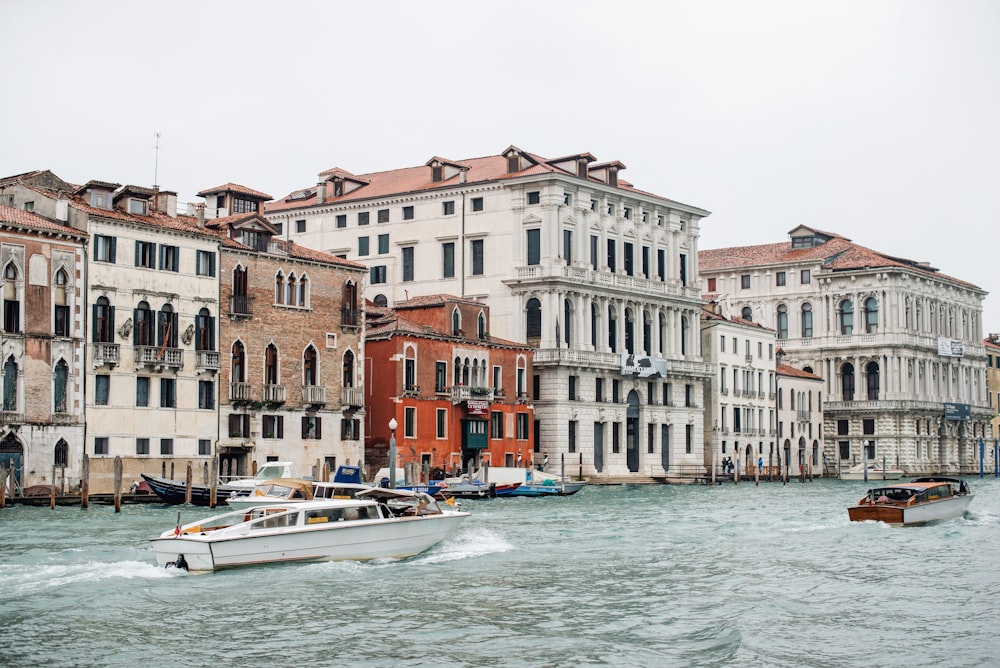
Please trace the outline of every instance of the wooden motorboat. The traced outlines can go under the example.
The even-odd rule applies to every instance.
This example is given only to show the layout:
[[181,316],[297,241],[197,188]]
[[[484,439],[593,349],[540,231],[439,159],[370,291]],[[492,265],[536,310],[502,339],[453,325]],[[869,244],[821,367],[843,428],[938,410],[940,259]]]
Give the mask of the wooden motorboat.
[[211,571],[231,567],[271,563],[406,558],[423,552],[450,535],[469,514],[442,503],[425,494],[399,490],[371,488],[358,493],[354,499],[330,499],[303,501],[296,503],[256,506],[243,510],[235,510],[167,530],[151,541],[158,565],[179,567],[192,571]]
[[333,481],[327,482],[280,478],[261,484],[254,488],[242,491],[228,497],[226,504],[234,508],[244,509],[260,505],[293,503],[315,499],[347,499],[354,498],[358,492],[372,488],[372,486],[361,483],[360,470],[358,466],[340,466]]
[[[841,480],[850,480],[854,481],[863,480],[873,481],[882,480],[898,480],[902,478],[904,474],[904,470],[885,467],[873,462],[866,463],[862,463],[846,469],[841,470],[839,476]],[[867,469],[867,479],[865,474]]]
[[875,520],[898,526],[923,524],[928,522],[959,517],[965,513],[974,495],[967,483],[959,479],[944,477],[922,477],[907,483],[901,483],[872,488],[856,505],[848,509],[850,521]]

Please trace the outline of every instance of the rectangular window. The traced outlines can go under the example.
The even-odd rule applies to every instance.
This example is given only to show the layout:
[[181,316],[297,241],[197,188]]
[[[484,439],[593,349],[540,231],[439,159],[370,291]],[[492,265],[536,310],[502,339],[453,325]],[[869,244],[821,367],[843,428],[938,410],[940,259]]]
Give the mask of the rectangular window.
[[141,215],[146,215],[147,209],[147,203],[145,200],[133,199],[128,199],[128,212],[132,214]]
[[540,229],[528,229],[526,232],[526,253],[527,265],[532,266],[540,264]]
[[666,281],[666,270],[665,249],[657,249],[657,277],[662,282]]
[[563,259],[566,261],[567,265],[572,264],[573,259],[572,244],[572,230],[565,229],[563,232]]
[[306,232],[306,219],[295,220],[296,228],[296,233],[302,233]]
[[347,224],[347,214],[340,214],[336,216],[336,228],[346,228]]
[[578,377],[574,375],[570,375],[568,378],[568,396],[569,400],[577,400],[577,387]]
[[837,435],[849,435],[849,420],[837,420]]
[[604,378],[595,378],[595,401],[602,403],[604,402]]
[[206,456],[211,454],[211,439],[198,439],[198,455],[202,456]]
[[648,381],[647,384],[647,405],[654,405],[656,402],[656,383]]
[[804,285],[811,283],[811,273],[809,269],[805,269],[800,271],[800,283]]
[[161,245],[159,253],[160,255],[159,269],[167,271],[178,272],[179,268],[179,249],[177,246]]
[[249,414],[241,414],[233,413],[228,416],[229,428],[229,437],[234,438],[244,438],[249,437],[250,418]]
[[685,452],[688,454],[692,453],[693,441],[693,435],[694,425],[690,424],[685,424]]
[[70,336],[70,307],[67,305],[56,305],[54,312],[54,335],[64,337]]
[[634,276],[634,248],[633,244],[629,242],[623,243],[624,267],[626,275],[630,276]]
[[454,215],[455,211],[455,201],[444,201],[443,204],[443,215]]
[[174,455],[174,440],[171,438],[160,438],[160,455]]
[[447,438],[447,409],[440,408],[436,410],[436,437],[440,439]]
[[109,455],[109,439],[106,437],[95,437],[94,442],[94,455]]
[[283,415],[262,415],[262,437],[268,439],[283,439]]
[[471,271],[472,275],[484,275],[484,241],[481,239],[471,240],[471,248],[472,262]]
[[275,226],[277,235],[281,236],[283,232],[283,223],[279,222],[276,222],[272,224]]
[[528,414],[520,412],[516,416],[516,439],[520,441],[528,440]]
[[850,459],[850,446],[849,441],[839,441],[838,444],[839,451],[839,455],[840,459],[845,460]]
[[378,254],[385,254],[389,253],[389,234],[381,234],[377,236],[378,250]]
[[778,271],[775,275],[776,281],[776,286],[786,286],[786,272],[782,271]]
[[198,250],[196,256],[196,275],[214,277],[216,274],[216,256],[214,252]]
[[160,378],[160,407],[165,407],[176,408],[176,380],[172,378]]
[[315,416],[304,416],[301,418],[302,424],[302,439],[307,440],[318,440],[322,438],[322,418]]
[[214,381],[205,380],[201,380],[198,385],[199,391],[198,402],[199,409],[214,409],[215,405],[214,396],[215,398],[215,386]]
[[623,218],[627,219],[631,219],[632,215],[632,211],[631,207],[623,207]]
[[863,434],[868,435],[875,435],[875,419],[863,419]]
[[402,248],[402,282],[409,282],[414,280],[414,248],[412,246]]
[[135,449],[137,455],[148,455],[150,446],[149,438],[136,438],[136,451]]
[[642,264],[641,268],[642,276],[646,278],[650,278],[650,248],[644,245],[641,250],[641,262]]
[[447,362],[438,361],[435,365],[435,392],[441,393],[446,391],[448,378],[447,377]]
[[620,438],[621,424],[618,422],[612,422],[612,453],[620,453]]
[[381,209],[377,211],[377,223],[388,223],[390,220],[390,209]]
[[690,384],[685,384],[685,407],[693,407],[693,386]]
[[346,418],[341,420],[341,440],[348,441],[353,441],[360,440],[361,436],[360,429],[360,419],[348,419]]
[[149,404],[149,377],[136,377],[136,407],[147,407]]
[[414,206],[404,206],[402,210],[403,212],[403,220],[414,220]]
[[716,292],[716,278],[707,278],[707,291],[711,293]]
[[684,254],[679,254],[679,275],[680,281],[683,286],[688,286],[687,275],[687,256]]
[[599,256],[598,252],[599,244],[599,238],[595,235],[590,235],[590,263],[592,268],[596,270],[599,269]]
[[403,434],[405,438],[416,438],[416,407],[404,407],[404,427]]
[[471,207],[473,212],[479,212],[484,210],[484,197],[475,197],[471,199]]
[[365,211],[366,212],[358,212],[358,225],[360,226],[369,225],[369,212]]
[[370,251],[369,244],[369,236],[363,236],[358,238],[358,255],[362,257],[368,256]]
[[607,242],[607,267],[612,272],[616,272],[616,245],[615,240],[609,239]]
[[151,242],[146,242],[137,240],[135,243],[135,266],[148,268],[152,269],[156,269],[156,244]]
[[455,242],[442,242],[442,278],[454,278],[455,274]]
[[95,377],[95,405],[106,406],[109,402],[110,376],[105,374],[100,374]]
[[115,263],[115,258],[116,238],[103,235],[95,235],[94,240],[94,260],[104,262]]
[[576,453],[577,449],[576,445],[577,439],[577,420],[570,420],[568,423],[568,439],[567,444],[569,453]]
[[620,381],[616,379],[612,379],[612,403],[619,403],[620,399]]
[[370,284],[383,284],[387,282],[386,265],[378,265],[370,268]]
[[741,289],[750,289],[751,282],[751,278],[749,274],[741,275]]
[[502,411],[491,411],[491,418],[490,431],[491,439],[504,439],[504,416]]
[[529,205],[538,204],[540,203],[540,191],[532,191],[527,193],[527,202]]

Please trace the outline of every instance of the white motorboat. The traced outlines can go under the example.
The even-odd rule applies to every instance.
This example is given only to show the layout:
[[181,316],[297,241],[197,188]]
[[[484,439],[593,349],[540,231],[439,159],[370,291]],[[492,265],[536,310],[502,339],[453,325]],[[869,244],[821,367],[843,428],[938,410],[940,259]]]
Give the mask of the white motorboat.
[[[867,480],[871,481],[880,480],[897,480],[902,478],[904,471],[900,469],[888,468],[884,468],[879,464],[872,462],[867,462]],[[866,464],[863,462],[852,467],[841,470],[839,476],[841,480],[853,480],[851,481],[865,480]]]
[[259,484],[253,488],[238,491],[226,500],[226,504],[236,509],[245,509],[259,505],[275,505],[317,499],[353,499],[357,493],[373,487],[361,482],[359,466],[340,466],[333,481],[326,482],[289,478],[279,478]]
[[196,572],[267,563],[334,561],[410,557],[431,548],[452,533],[469,515],[422,493],[399,490],[371,488],[358,492],[354,499],[328,499],[256,506],[243,510],[235,510],[167,530],[151,541],[158,565],[179,567]]
[[850,521],[874,520],[897,526],[916,525],[939,520],[950,519],[962,516],[970,504],[974,495],[967,483],[959,479],[944,477],[922,477],[907,483],[899,483],[873,488],[855,506],[848,508]]

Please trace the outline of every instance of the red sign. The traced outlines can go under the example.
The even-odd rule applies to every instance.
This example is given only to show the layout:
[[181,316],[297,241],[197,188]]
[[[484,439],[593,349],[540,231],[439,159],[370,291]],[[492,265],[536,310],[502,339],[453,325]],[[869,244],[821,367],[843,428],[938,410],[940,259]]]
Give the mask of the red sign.
[[467,411],[469,415],[482,416],[488,416],[490,404],[488,400],[467,400],[466,405]]

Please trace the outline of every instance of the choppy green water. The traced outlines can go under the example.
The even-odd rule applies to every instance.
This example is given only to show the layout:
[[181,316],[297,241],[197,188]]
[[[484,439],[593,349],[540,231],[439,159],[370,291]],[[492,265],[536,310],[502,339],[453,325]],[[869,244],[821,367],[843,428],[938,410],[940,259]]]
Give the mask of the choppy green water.
[[[127,506],[117,516],[110,507],[48,509],[14,506],[0,512],[0,665],[21,666],[478,666],[503,664],[533,666],[1000,666],[1000,572],[995,565],[1000,546],[1000,480],[970,478],[976,496],[965,518],[906,529],[848,522],[846,508],[863,495],[865,483],[829,481],[727,485],[716,487],[658,486],[591,487],[570,498],[465,501],[473,516],[449,539],[424,555],[404,561],[269,566],[198,575],[157,568],[146,539],[175,524],[176,506]],[[190,507],[183,510],[185,522],[213,511]]]

